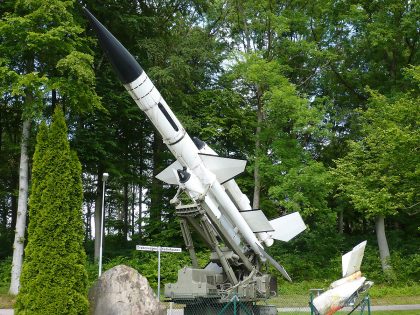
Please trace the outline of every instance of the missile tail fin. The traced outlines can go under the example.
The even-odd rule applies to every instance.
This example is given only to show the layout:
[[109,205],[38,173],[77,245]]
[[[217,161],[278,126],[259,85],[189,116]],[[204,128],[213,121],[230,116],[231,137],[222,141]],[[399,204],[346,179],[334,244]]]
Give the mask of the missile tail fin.
[[174,185],[178,185],[178,178],[175,171],[175,173],[174,174],[174,170],[182,169],[184,167],[177,161],[173,163],[161,172],[155,176],[158,179],[168,184]]
[[245,168],[247,161],[245,160],[236,159],[201,153],[199,154],[205,166],[212,172],[216,175],[218,181],[222,184],[232,179],[243,172]]
[[345,277],[349,276],[360,270],[361,262],[362,262],[367,241],[364,241],[354,247],[351,251],[342,256],[342,276]]
[[274,230],[262,210],[256,209],[252,209],[254,210],[250,210],[240,211],[240,213],[250,227],[253,232],[256,233],[269,232],[273,232]]
[[274,230],[275,231],[270,233],[272,238],[283,241],[287,242],[300,233],[306,229],[306,226],[299,213],[295,212],[288,215],[283,216],[273,220],[269,221]]
[[260,250],[261,252],[276,269],[290,282],[292,282],[292,280],[283,266],[281,265],[262,248],[260,246]]

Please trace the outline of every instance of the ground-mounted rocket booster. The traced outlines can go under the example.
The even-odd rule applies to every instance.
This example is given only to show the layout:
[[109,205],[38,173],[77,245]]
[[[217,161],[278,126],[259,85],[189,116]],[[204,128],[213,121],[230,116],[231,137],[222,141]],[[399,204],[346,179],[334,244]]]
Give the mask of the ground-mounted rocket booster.
[[[269,260],[286,278],[290,279],[283,267],[273,260],[263,249],[262,242],[269,246],[272,242],[271,237],[264,231],[257,233],[250,226],[246,219],[246,214],[241,215],[239,210],[252,210],[244,209],[250,204],[233,181],[225,183],[218,178],[217,171],[211,168],[213,164],[220,168],[224,163],[223,158],[205,152],[198,140],[191,138],[180,123],[147,75],[134,58],[126,49],[88,10],[84,8],[85,13],[96,33],[103,50],[105,51],[124,86],[140,108],[148,117],[152,123],[162,136],[163,140],[176,159],[178,164],[167,169],[164,177],[173,176],[176,184],[185,187],[192,199],[199,200],[218,222],[229,234],[233,241],[250,248],[263,261]],[[299,232],[305,227],[299,216]]]
[[[362,276],[360,269],[367,241],[363,241],[346,254],[342,256],[342,278],[331,283],[329,289],[316,297],[312,302],[313,309],[317,315],[331,315],[349,304],[355,305],[359,305],[361,297],[365,296],[373,283]],[[359,304],[355,302],[359,300]]]

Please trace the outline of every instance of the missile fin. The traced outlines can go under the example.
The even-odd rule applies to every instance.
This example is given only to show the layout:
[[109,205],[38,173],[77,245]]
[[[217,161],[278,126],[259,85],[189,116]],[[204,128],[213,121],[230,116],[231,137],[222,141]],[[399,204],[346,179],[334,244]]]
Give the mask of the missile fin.
[[262,248],[260,246],[260,251],[276,269],[290,282],[292,282],[292,280],[283,266],[281,265]]
[[367,241],[364,241],[357,245],[350,251],[344,255],[342,257],[342,276],[345,277],[351,275],[360,270],[361,263],[364,255],[364,251],[366,246]]
[[168,184],[174,185],[178,185],[178,178],[177,174],[172,170],[176,170],[181,169],[184,167],[177,161],[173,163],[157,175],[155,177],[160,180]]
[[287,242],[300,233],[306,229],[306,226],[299,213],[295,212],[288,215],[283,216],[273,220],[269,221],[274,230],[275,231],[270,233],[272,238],[283,241]]
[[[228,181],[236,176],[240,174],[244,171],[247,161],[238,159],[226,158],[218,156],[199,153],[200,156],[204,164],[211,172],[215,174],[218,181],[222,184]],[[173,163],[155,177],[168,184],[177,185],[178,183],[178,178],[174,176],[173,169],[182,169],[181,164],[177,160]]]
[[253,232],[255,233],[268,232],[273,232],[274,230],[265,215],[261,210],[257,209],[253,210],[250,210],[240,211],[240,213],[248,224]]
[[245,168],[247,161],[245,160],[236,159],[221,157],[220,156],[201,153],[199,154],[204,164],[210,171],[216,175],[218,181],[222,184],[232,179],[243,172]]
[[86,16],[89,20],[92,27],[96,33],[100,43],[103,49],[106,53],[109,58],[112,65],[119,77],[123,84],[127,84],[132,82],[136,79],[142,74],[143,70],[135,59],[128,51],[106,28],[92,15],[88,9],[84,8],[83,9]]

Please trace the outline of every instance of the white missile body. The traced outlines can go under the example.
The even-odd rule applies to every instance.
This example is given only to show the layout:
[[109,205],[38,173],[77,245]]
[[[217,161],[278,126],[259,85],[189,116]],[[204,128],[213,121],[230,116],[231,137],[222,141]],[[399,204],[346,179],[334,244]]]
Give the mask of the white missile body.
[[206,168],[199,154],[200,153],[197,147],[169,107],[159,92],[155,87],[144,71],[137,79],[130,83],[124,85],[124,86],[140,108],[147,116],[162,136],[164,142],[177,160],[182,166],[187,168],[188,172],[195,175],[204,186],[208,186],[209,196],[204,201],[211,210],[214,204],[213,199],[220,205],[228,218],[237,229],[250,247],[265,260],[265,258],[261,252],[262,245],[253,232],[232,201],[226,193],[224,187],[216,180],[216,176]]
[[[283,221],[268,221],[262,211],[254,211],[247,213],[252,210],[249,200],[241,191],[236,183],[232,178],[244,170],[246,161],[237,160],[220,157],[209,147],[205,145],[198,148],[197,144],[192,140],[150,79],[133,57],[121,44],[88,10],[84,9],[87,16],[96,32],[101,44],[111,61],[124,86],[141,110],[144,112],[161,135],[165,144],[177,160],[156,177],[170,184],[176,184],[184,188],[191,198],[199,204],[204,204],[205,211],[210,211],[237,245],[242,245],[243,252],[247,251],[249,246],[263,261],[267,259],[279,269],[287,279],[291,280],[284,269],[265,252],[262,243],[268,246],[273,245],[273,238],[282,239],[290,239],[301,232],[306,228],[299,214],[283,217]],[[275,237],[284,226],[294,226],[294,228],[285,229],[287,236]],[[179,172],[180,168],[183,173],[183,179]]]

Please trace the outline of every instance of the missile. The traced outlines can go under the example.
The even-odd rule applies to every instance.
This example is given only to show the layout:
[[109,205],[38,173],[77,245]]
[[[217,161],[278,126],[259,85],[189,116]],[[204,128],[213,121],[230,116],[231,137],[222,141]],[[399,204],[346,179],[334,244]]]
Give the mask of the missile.
[[349,252],[342,256],[342,272],[343,278],[342,278],[331,283],[329,289],[318,296],[313,300],[312,305],[315,311],[315,314],[322,315],[331,315],[344,307],[357,298],[360,294],[364,294],[374,283],[370,281],[367,281],[365,277],[362,277],[360,270],[361,263],[363,258],[366,244],[366,240],[356,246]]
[[[100,45],[107,55],[112,65],[123,85],[139,107],[146,115],[161,135],[164,142],[176,159],[175,163],[156,177],[172,184],[176,184],[185,189],[191,198],[199,203],[217,219],[237,245],[243,245],[244,252],[250,249],[264,262],[268,260],[281,272],[286,279],[291,280],[285,269],[266,253],[262,243],[269,247],[272,243],[272,239],[268,231],[255,231],[259,228],[274,230],[268,221],[263,214],[247,213],[250,208],[249,200],[242,194],[234,181],[230,177],[231,173],[241,172],[245,166],[243,161],[219,157],[200,140],[191,138],[143,69],[128,51],[87,9],[83,8],[86,16],[97,35]],[[251,223],[264,216],[266,223],[253,228]],[[303,223],[299,215],[300,232]],[[285,224],[291,224],[291,220],[286,220]],[[296,216],[292,222],[296,224]]]

